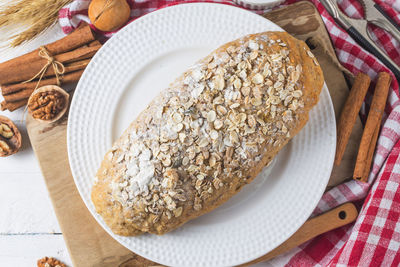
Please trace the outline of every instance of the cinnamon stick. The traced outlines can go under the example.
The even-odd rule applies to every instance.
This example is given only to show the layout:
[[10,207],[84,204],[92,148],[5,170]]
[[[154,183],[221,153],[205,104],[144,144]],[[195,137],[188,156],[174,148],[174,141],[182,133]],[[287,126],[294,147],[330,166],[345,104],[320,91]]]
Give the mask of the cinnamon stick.
[[343,156],[348,142],[353,128],[355,124],[357,117],[370,84],[370,80],[369,76],[361,72],[357,74],[357,75],[348,97],[341,112],[338,124],[337,135],[337,145],[335,159],[335,165],[340,165]]
[[82,59],[84,59],[91,58],[101,47],[101,45],[97,45],[95,46],[87,47],[83,47],[73,50],[73,51],[57,55],[53,58],[58,61],[62,63],[68,63],[78,61]]
[[380,126],[381,125],[378,125],[375,130],[369,147],[368,150],[367,158],[366,159],[366,164],[363,175],[361,178],[361,181],[367,181],[367,180],[369,176],[372,165],[372,160],[374,155],[375,149],[379,134]]
[[103,45],[99,42],[101,41],[96,40],[94,41],[89,43],[88,45],[89,47],[101,45],[99,46]]
[[15,110],[20,108],[27,104],[28,100],[28,98],[15,102],[11,102],[11,103],[4,101],[3,100],[0,104],[0,107],[1,111],[9,110],[10,111],[15,111]]
[[[4,95],[3,96],[6,102],[16,102],[29,97],[32,93],[36,87],[37,81],[33,81],[28,83],[22,84],[15,84],[17,85],[14,85],[19,87],[19,91],[10,94]],[[77,82],[81,76],[84,70],[77,70],[79,71],[72,72],[60,77],[61,82],[64,84],[66,83]],[[46,85],[50,85],[58,83],[55,77],[51,77],[53,78],[43,79],[41,80],[39,85],[37,86],[40,87]]]
[[[70,34],[61,39],[49,44],[44,46],[51,55],[55,55],[70,51],[89,43],[95,40],[95,37],[88,24],[79,27]],[[16,68],[36,61],[42,59],[38,54],[39,49],[36,50],[13,59],[7,61],[0,64],[0,84],[8,83],[2,80],[10,74],[10,70],[12,71]]]
[[[28,88],[24,90],[20,91],[16,93],[4,96],[4,100],[7,102],[15,102],[19,101],[23,99],[29,98],[29,97],[32,93],[33,92],[35,87],[31,88]],[[47,85],[45,84],[41,85],[42,86]],[[53,82],[52,84],[54,84]]]
[[[27,83],[21,83],[17,84],[5,85],[1,87],[3,96],[15,93],[22,90],[33,87],[33,88],[36,86],[37,80]],[[45,84],[47,79],[42,79],[39,85],[40,86],[47,85],[49,84]],[[55,76],[54,79],[56,82]]]
[[[37,80],[27,83],[21,83],[5,85],[1,86],[1,88],[3,96],[17,92],[23,90],[27,88],[33,88],[36,86]],[[64,76],[69,73],[79,70],[85,69],[91,59],[85,59],[79,61],[73,62],[65,65],[65,71]],[[45,77],[54,76],[54,70],[52,67],[49,72],[46,72]],[[44,80],[46,79],[43,79],[40,84],[40,86],[47,85],[47,80],[45,83]],[[57,82],[55,78],[56,77],[52,77],[55,82],[51,83],[51,84],[55,84]]]
[[357,157],[353,178],[359,180],[363,182],[367,182],[367,176],[365,176],[365,172],[366,168],[370,168],[367,163],[369,151],[372,145],[375,149],[376,142],[373,137],[377,127],[381,124],[382,117],[384,110],[390,86],[391,81],[391,77],[388,73],[384,72],[380,72],[378,75],[378,79],[372,101],[366,124],[363,133]]
[[[49,62],[45,59],[41,58],[33,62],[22,65],[16,68],[10,69],[1,73],[0,71],[0,84],[4,85],[13,83],[22,82],[30,79],[40,72],[42,68]],[[80,47],[74,50],[54,56],[54,59],[64,64],[77,61],[84,59],[90,58],[99,50],[101,46],[96,45],[91,47],[88,46]],[[52,66],[49,66],[46,71],[44,76],[54,75],[54,70]]]
[[[86,67],[89,63],[91,59],[83,59],[83,60],[72,62],[68,64],[64,65],[65,66],[65,70],[64,74],[65,74],[79,70],[85,69]],[[53,68],[49,68],[44,75],[44,77],[55,76],[54,70]]]

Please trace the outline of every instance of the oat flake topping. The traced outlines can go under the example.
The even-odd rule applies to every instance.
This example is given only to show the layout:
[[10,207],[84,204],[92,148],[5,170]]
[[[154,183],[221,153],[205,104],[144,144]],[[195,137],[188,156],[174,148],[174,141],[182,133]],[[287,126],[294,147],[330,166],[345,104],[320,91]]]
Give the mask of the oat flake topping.
[[[243,174],[255,165],[254,159],[260,159],[265,151],[259,151],[259,144],[279,145],[282,139],[291,135],[289,125],[297,118],[296,109],[304,106],[301,81],[302,65],[293,65],[287,44],[280,40],[270,39],[266,34],[249,41],[243,41],[201,61],[184,74],[183,79],[170,85],[170,90],[163,91],[151,106],[153,110],[142,114],[137,127],[132,131],[125,133],[122,146],[113,148],[108,155],[109,159],[116,159],[120,175],[111,184],[114,201],[118,201],[124,208],[133,208],[143,211],[144,218],[152,213],[155,223],[163,215],[169,218],[181,216],[183,203],[190,201],[194,210],[202,210],[202,201],[210,197],[214,191],[227,186],[227,182],[220,178],[222,173],[227,177],[234,175],[242,179],[247,179]],[[266,47],[279,44],[280,52],[273,54],[266,54]],[[308,55],[313,58],[312,52]]]

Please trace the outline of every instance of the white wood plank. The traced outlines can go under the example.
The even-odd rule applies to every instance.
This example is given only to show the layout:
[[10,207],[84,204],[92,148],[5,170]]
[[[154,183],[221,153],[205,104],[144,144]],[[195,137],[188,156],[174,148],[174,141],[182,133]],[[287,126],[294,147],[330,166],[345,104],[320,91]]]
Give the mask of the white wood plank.
[[[9,118],[13,121],[21,132],[22,140],[22,146],[19,152],[15,154],[8,157],[4,157],[0,158],[0,178],[6,177],[10,173],[40,173],[39,165],[35,157],[30,143],[25,124],[23,120],[23,110],[18,110],[13,112],[5,111],[0,111],[0,114]],[[0,187],[2,182],[0,179]],[[2,102],[2,96],[0,95],[1,100]]]
[[[26,133],[25,125],[19,126],[17,122],[17,126],[21,132],[22,136],[22,141],[23,145],[21,150],[17,153],[8,157],[0,158],[0,178],[6,177],[10,173],[40,173],[40,169],[37,161],[32,150],[29,139]],[[0,181],[1,186],[2,181]]]
[[[60,231],[45,187],[38,163],[31,148],[23,119],[23,111],[20,110],[15,112],[0,112],[0,114],[8,117],[14,121],[21,132],[23,141],[23,147],[17,154],[4,158],[0,158],[0,218],[0,233],[56,232]],[[16,48],[6,48],[4,42],[0,42],[0,63],[33,50],[44,44],[54,41],[64,36],[59,25],[57,24],[45,32],[34,40]],[[0,31],[0,36],[7,36],[2,28]]]
[[[22,134],[23,144],[21,151],[14,155],[6,158],[0,158],[0,266],[36,266],[36,261],[45,256],[53,256],[72,266],[62,235],[42,234],[30,234],[34,233],[51,233],[60,231],[40,170],[38,163],[31,148],[26,131],[25,124],[22,120],[23,116],[23,110],[12,112],[0,112],[0,114],[8,117],[16,123]],[[0,43],[0,63],[33,50],[44,44],[57,40],[63,36],[60,26],[57,24],[34,40],[20,47],[4,49],[4,43]],[[0,31],[0,36],[4,36],[5,31]],[[28,233],[23,235],[17,233]]]
[[60,232],[59,226],[54,213],[42,175],[39,172],[35,173],[26,173],[18,170],[14,173],[0,174],[0,233],[49,233]]
[[56,258],[63,262],[69,266],[72,266],[72,264],[65,245],[62,235],[48,235],[0,235],[0,265],[3,266],[13,267],[26,266],[36,266],[37,260],[46,256]]

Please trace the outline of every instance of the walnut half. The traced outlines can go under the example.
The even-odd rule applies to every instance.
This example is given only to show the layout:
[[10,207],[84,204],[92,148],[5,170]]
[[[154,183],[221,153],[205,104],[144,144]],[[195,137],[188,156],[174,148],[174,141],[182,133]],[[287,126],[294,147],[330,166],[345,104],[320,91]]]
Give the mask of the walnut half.
[[0,116],[0,157],[5,157],[16,153],[21,148],[22,142],[21,134],[15,124],[8,118],[4,116]]
[[38,260],[37,262],[37,266],[40,267],[66,267],[66,265],[58,260],[52,257],[45,257],[43,258]]
[[47,85],[35,90],[29,98],[28,103],[28,111],[31,116],[37,121],[49,123],[54,122],[61,118],[65,113],[68,107],[69,98],[69,94],[61,88],[55,85]]

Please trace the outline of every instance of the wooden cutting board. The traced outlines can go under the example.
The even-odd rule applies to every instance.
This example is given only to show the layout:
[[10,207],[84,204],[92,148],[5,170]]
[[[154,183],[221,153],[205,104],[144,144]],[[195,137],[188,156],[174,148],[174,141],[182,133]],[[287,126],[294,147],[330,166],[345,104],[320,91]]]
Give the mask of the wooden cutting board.
[[[95,266],[99,267],[106,266],[151,266],[156,264],[133,253],[121,245],[105,232],[90,214],[82,200],[75,186],[69,165],[67,153],[66,140],[67,116],[54,124],[40,124],[28,116],[27,121],[27,127],[32,146],[38,159],[54,208],[59,223],[74,266]],[[331,45],[330,40],[323,23],[315,7],[308,2],[301,2],[270,12],[265,16],[279,25],[297,38],[305,40],[312,46],[313,51],[321,65],[324,72],[326,82],[330,91],[337,118],[348,93],[348,88],[341,70],[337,67],[338,63]],[[353,221],[357,213],[352,205],[339,208],[350,214],[344,219],[338,220],[337,213],[341,210],[336,210],[330,213],[330,220],[322,219],[329,223],[321,224],[321,217],[310,220],[286,242],[261,260],[266,260],[300,244],[319,234]],[[335,185],[351,177],[358,146],[362,131],[361,124],[358,120],[352,135],[341,166],[335,167],[328,186]],[[317,229],[313,228],[315,224],[322,225]]]

